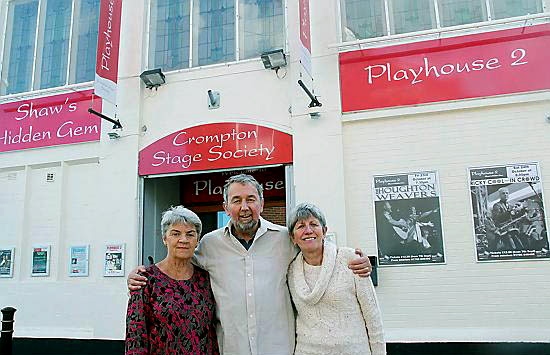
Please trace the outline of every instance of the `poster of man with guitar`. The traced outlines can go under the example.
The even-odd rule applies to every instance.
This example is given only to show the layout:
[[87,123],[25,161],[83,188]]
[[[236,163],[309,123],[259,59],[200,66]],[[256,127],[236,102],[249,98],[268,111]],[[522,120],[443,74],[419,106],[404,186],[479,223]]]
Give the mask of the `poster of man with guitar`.
[[440,211],[439,192],[437,173],[433,171],[421,172],[375,176],[373,185],[375,200],[376,229],[379,260],[381,266],[413,264],[445,263]]
[[542,184],[539,172],[538,163],[504,165],[502,166],[473,168],[469,170],[477,259],[479,261],[515,260],[530,259],[550,258],[542,192]]

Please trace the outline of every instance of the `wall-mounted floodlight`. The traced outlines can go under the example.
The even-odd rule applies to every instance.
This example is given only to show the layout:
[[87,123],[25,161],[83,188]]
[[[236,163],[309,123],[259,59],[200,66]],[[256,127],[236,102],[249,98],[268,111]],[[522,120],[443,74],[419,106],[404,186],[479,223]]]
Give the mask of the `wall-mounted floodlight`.
[[278,49],[276,50],[269,51],[261,54],[261,58],[265,68],[268,69],[272,69],[278,72],[278,69],[287,65],[286,57],[284,53],[283,49]]
[[165,76],[162,72],[160,68],[156,68],[158,69],[147,70],[140,74],[140,77],[148,89],[157,88],[165,83]]

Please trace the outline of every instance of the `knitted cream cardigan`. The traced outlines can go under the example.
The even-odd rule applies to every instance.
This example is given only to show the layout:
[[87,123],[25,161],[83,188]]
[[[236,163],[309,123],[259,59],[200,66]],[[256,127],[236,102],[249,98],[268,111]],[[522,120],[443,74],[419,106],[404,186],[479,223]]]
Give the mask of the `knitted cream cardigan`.
[[288,279],[291,295],[297,310],[296,328],[297,340],[295,355],[346,355],[382,355],[386,354],[381,317],[375,292],[370,278],[362,278],[354,275],[348,267],[348,261],[356,256],[353,249],[347,248],[337,248],[333,243],[327,242],[324,245],[323,260],[318,278],[312,290],[306,282],[305,273],[311,271],[311,267],[304,269],[303,253],[299,254],[289,267]]

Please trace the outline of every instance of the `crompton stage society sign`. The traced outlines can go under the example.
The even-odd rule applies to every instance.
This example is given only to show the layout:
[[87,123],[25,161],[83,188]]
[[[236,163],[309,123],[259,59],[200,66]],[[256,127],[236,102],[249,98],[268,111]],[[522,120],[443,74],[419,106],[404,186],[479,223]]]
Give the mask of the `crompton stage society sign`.
[[289,134],[263,126],[240,123],[213,123],[187,128],[173,133],[162,138],[141,150],[139,154],[139,175],[147,175],[206,170],[267,165],[288,163],[292,162],[292,138]]
[[499,95],[550,89],[550,71],[548,66],[550,62],[550,24],[539,25],[407,44],[340,53],[340,72],[342,112],[349,112],[372,109]]
[[[99,141],[101,130],[101,118],[91,115],[87,111],[91,104],[92,96],[92,90],[83,91],[8,103],[0,105],[0,152],[12,151],[25,149],[94,141]],[[94,100],[94,109],[101,111],[101,98]]]

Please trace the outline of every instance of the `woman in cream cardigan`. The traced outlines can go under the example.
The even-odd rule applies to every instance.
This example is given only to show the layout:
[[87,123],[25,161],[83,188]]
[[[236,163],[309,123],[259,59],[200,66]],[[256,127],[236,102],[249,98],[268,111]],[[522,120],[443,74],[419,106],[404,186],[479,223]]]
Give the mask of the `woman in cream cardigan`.
[[348,261],[355,256],[354,250],[349,248],[339,248],[331,242],[325,242],[326,220],[319,208],[312,204],[302,203],[296,207],[290,215],[287,224],[292,241],[302,250],[289,267],[288,282],[293,301],[297,309],[296,328],[297,340],[295,355],[383,355],[387,353],[384,339],[380,312],[374,288],[370,278],[361,278],[354,275],[348,267]]

